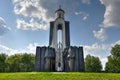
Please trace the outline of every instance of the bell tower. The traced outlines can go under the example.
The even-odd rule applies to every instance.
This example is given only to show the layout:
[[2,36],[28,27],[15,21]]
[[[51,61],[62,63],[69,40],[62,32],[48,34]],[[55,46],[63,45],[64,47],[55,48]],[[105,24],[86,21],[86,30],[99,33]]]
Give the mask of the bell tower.
[[[56,55],[55,65],[56,71],[63,71],[64,70],[63,57],[63,53],[64,49],[70,46],[70,39],[69,26],[69,22],[67,21],[65,21],[64,16],[65,13],[64,10],[61,9],[61,6],[59,6],[59,9],[55,11],[56,15],[55,21],[50,22],[50,33],[49,42],[49,46],[55,49]],[[58,32],[61,31],[61,32],[59,35]],[[57,39],[61,39],[61,41],[59,40]],[[62,36],[59,36],[60,35]],[[60,37],[62,38],[59,38]],[[63,47],[60,47],[61,46]]]
[[[62,8],[61,10],[61,6],[59,6],[59,9],[54,12],[56,13],[55,20],[50,22],[50,26],[49,41],[49,46],[37,46],[36,48],[35,65],[35,71],[40,71],[45,72],[43,71],[52,72],[56,71],[61,72],[61,71],[68,72],[75,72],[84,71],[84,62],[83,47],[81,46],[71,46],[70,43],[70,34],[69,25],[69,21],[66,21],[64,16],[65,14],[65,12]],[[60,30],[60,34],[59,32]]]
[[61,30],[61,40],[63,41],[60,42],[63,46],[63,50],[67,47],[71,46],[70,45],[70,40],[69,25],[69,21],[65,21],[64,16],[65,12],[62,8],[61,10],[61,6],[59,6],[59,9],[55,11],[56,15],[55,21],[50,22],[50,31],[49,42],[49,46],[55,48],[55,50],[57,50],[57,46],[59,42],[58,43],[58,31]]
[[56,18],[63,18],[64,20],[64,12],[65,14],[64,10],[61,9],[61,6],[59,6],[59,9],[55,11],[56,15]]

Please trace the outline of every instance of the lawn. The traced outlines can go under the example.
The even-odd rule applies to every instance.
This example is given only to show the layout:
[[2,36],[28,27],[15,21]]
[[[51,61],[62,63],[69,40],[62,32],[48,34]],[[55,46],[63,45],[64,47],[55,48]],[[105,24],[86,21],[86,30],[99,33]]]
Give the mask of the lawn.
[[120,74],[116,73],[85,73],[71,72],[73,73],[65,72],[20,72],[22,73],[16,72],[18,73],[0,73],[0,80],[120,80]]

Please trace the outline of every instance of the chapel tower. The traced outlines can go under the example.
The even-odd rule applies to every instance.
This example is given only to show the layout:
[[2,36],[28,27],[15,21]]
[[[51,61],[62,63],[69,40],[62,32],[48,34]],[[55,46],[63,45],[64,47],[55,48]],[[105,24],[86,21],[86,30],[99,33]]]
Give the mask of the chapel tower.
[[57,46],[59,42],[57,41],[59,41],[58,38],[58,31],[61,30],[62,34],[61,33],[62,37],[61,41],[62,40],[61,42],[63,46],[63,51],[66,47],[70,46],[70,39],[69,26],[69,21],[65,21],[64,17],[65,11],[60,8],[62,7],[59,7],[59,9],[55,11],[56,15],[56,17],[55,21],[50,22],[50,31],[49,42],[49,46],[55,48],[57,51]]
[[[40,47],[42,46],[37,46],[36,48],[35,65],[35,71],[40,71],[45,72],[43,71],[52,72],[56,71],[59,72],[57,71],[71,72],[69,71],[73,72],[77,72],[84,71],[84,62],[83,47],[81,46],[79,47],[75,46],[71,46],[70,43],[70,36],[69,25],[69,21],[65,21],[65,20],[64,16],[65,12],[62,8],[61,10],[61,5],[58,10],[55,11],[56,15],[55,20],[50,22],[50,26],[49,41],[49,45],[48,47],[44,46]],[[61,33],[58,32],[60,31]]]

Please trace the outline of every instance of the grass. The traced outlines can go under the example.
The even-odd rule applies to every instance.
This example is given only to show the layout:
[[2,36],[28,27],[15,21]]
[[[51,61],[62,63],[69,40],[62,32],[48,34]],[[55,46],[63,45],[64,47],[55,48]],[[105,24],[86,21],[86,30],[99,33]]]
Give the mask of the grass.
[[0,80],[120,80],[120,74],[118,73],[85,73],[71,72],[73,73],[66,72],[68,73],[64,72],[19,72],[15,73],[0,73]]

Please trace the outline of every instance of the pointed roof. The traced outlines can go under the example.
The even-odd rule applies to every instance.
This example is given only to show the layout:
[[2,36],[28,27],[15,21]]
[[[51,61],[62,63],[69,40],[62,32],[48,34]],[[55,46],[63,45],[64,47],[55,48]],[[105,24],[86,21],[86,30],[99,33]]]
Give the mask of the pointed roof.
[[63,11],[65,14],[65,12],[62,8],[61,10],[61,5],[59,5],[59,9],[54,12],[61,11]]

